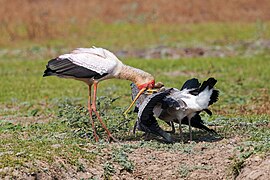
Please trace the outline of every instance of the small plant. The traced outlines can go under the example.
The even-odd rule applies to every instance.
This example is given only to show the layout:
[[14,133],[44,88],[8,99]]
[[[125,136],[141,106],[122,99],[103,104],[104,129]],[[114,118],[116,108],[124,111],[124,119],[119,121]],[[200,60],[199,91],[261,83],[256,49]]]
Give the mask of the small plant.
[[115,173],[115,171],[114,167],[112,163],[107,161],[103,166],[104,174],[105,179],[109,179],[110,176]]
[[240,159],[235,157],[233,160],[233,161],[230,168],[232,174],[235,178],[239,175],[241,170],[244,166],[244,161],[245,163],[244,159]]
[[235,177],[236,177],[240,174],[241,170],[244,166],[245,160],[250,157],[253,153],[253,151],[248,148],[246,150],[244,147],[240,146],[241,147],[238,147],[239,152],[240,150],[240,154],[236,156],[236,154],[232,159],[232,163],[229,170],[230,170],[231,174]]
[[182,164],[184,165],[180,165],[178,169],[178,173],[180,174],[180,178],[186,178],[189,174],[191,172],[197,170],[208,170],[213,169],[209,166],[196,165],[194,166],[189,166],[186,164]]
[[[101,116],[107,127],[114,136],[121,139],[124,138],[124,135],[128,135],[131,128],[131,120],[135,118],[125,119],[123,115],[124,109],[119,107],[112,107],[113,103],[119,98],[110,98],[102,96],[97,99],[97,109],[99,109],[100,116]],[[88,110],[84,106],[72,103],[72,102],[67,100],[60,103],[59,108],[58,116],[62,118],[73,130],[76,135],[83,138],[88,138],[93,139],[93,132],[89,116]],[[99,122],[93,112],[93,120],[96,122],[95,125],[98,136],[106,136],[106,132]]]
[[180,165],[178,169],[178,173],[180,174],[180,178],[186,178],[191,171],[189,167],[185,164],[184,165]]
[[134,164],[128,159],[128,155],[127,154],[124,150],[124,148],[120,148],[118,149],[114,149],[112,155],[112,157],[113,161],[117,162],[123,169],[124,170],[129,171],[127,172],[132,172],[134,169]]

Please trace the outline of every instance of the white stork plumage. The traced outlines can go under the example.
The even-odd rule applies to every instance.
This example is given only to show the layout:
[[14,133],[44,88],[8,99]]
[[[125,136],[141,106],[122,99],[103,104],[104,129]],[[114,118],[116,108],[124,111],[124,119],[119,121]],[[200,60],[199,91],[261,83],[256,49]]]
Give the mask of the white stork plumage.
[[[93,47],[94,48],[79,48],[74,50],[70,53],[61,55],[55,58],[50,60],[47,65],[43,77],[48,76],[56,76],[66,78],[70,78],[82,81],[86,83],[89,87],[88,108],[94,134],[95,140],[98,141],[98,137],[96,133],[94,122],[92,118],[92,112],[93,110],[98,119],[107,133],[109,139],[115,140],[106,126],[103,122],[96,108],[96,103],[97,87],[99,82],[106,79],[116,78],[119,79],[129,80],[136,84],[140,91],[125,113],[130,109],[138,97],[145,91],[154,87],[155,82],[154,77],[150,74],[144,71],[124,64],[111,52],[105,49]],[[91,102],[91,88],[94,84],[94,90],[93,94],[92,103]]]
[[[192,139],[192,135],[191,126],[206,130],[207,132],[215,133],[215,131],[210,129],[203,125],[203,122],[199,114],[201,111],[205,111],[211,115],[211,111],[207,108],[218,100],[219,92],[218,90],[214,89],[214,85],[216,84],[217,80],[213,78],[210,78],[201,85],[197,79],[193,78],[185,82],[180,91],[176,88],[164,89],[157,93],[149,96],[141,96],[136,106],[138,111],[138,117],[137,126],[140,129],[147,130],[153,133],[157,133],[163,137],[168,141],[171,141],[171,137],[158,128],[157,122],[155,120],[154,116],[169,123],[174,122],[179,123],[180,135],[183,141],[182,133],[181,124],[189,124],[190,142]],[[135,88],[133,85],[133,92],[137,90]],[[153,129],[153,124],[155,125]]]

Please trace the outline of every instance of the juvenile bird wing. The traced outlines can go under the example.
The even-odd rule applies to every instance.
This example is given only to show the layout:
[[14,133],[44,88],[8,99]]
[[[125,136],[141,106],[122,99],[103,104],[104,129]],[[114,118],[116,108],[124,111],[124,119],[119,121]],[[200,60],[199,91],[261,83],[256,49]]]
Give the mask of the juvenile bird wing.
[[146,98],[143,102],[141,106],[139,108],[137,125],[138,129],[139,129],[145,132],[149,132],[153,133],[162,137],[168,142],[172,142],[172,138],[170,134],[166,133],[165,131],[160,128],[154,115],[153,109],[158,103],[162,102],[162,99],[170,93],[170,90],[166,90],[166,91],[153,94],[147,97]]
[[159,92],[151,95],[147,97],[146,98],[143,102],[139,108],[138,116],[140,121],[146,121],[151,118],[150,117],[154,115],[153,109],[157,104],[162,102],[163,98],[167,96],[170,92],[170,90],[167,90],[163,92]]

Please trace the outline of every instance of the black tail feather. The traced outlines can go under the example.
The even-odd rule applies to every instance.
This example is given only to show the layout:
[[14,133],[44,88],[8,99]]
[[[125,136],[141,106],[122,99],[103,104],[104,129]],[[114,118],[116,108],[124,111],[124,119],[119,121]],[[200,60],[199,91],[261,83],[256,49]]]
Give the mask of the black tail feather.
[[211,77],[212,78],[210,78],[206,81],[204,81],[199,90],[199,92],[201,92],[207,88],[208,86],[210,90],[211,89],[212,89],[217,82],[217,80]]
[[210,98],[209,105],[211,105],[216,102],[218,101],[219,93],[219,91],[217,90],[213,90],[212,94]]

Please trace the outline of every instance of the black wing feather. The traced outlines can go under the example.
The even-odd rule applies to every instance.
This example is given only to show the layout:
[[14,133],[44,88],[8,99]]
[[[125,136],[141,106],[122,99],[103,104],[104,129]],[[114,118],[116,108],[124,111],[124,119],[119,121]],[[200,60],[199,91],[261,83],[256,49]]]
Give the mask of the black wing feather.
[[[180,106],[180,103],[174,99],[170,97],[165,97],[164,99],[163,97],[162,104],[161,108],[164,109],[171,108],[175,108],[175,109],[179,107],[181,107],[182,104]],[[182,103],[185,103],[184,100]]]
[[145,122],[146,123],[152,123],[148,120],[154,115],[153,110],[154,108],[157,104],[162,102],[163,98],[167,96],[170,92],[170,88],[169,90],[167,90],[163,92],[161,92],[154,94],[153,95],[147,104],[144,108],[141,113],[141,117],[140,115],[139,120],[143,122],[144,120]]
[[56,58],[49,61],[46,67],[47,68],[44,72],[43,77],[48,76],[54,75],[57,76],[68,76],[78,78],[93,78],[98,79],[107,75],[107,73],[101,74],[98,73],[94,71],[81,66],[77,65],[73,63],[70,60],[66,59],[62,59]]
[[219,93],[219,91],[217,90],[213,90],[212,94],[210,98],[209,105],[211,105],[216,102],[218,101]]

